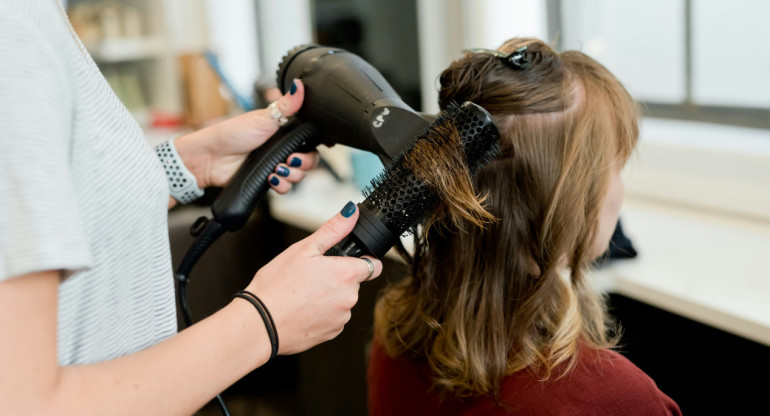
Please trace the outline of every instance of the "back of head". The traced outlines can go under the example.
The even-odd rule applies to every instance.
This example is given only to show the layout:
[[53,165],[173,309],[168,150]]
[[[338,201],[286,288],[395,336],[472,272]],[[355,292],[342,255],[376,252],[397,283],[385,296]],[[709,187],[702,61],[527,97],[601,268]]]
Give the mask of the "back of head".
[[471,101],[487,109],[500,129],[502,153],[473,178],[475,196],[484,196],[484,208],[498,219],[482,228],[470,222],[456,221],[433,227],[417,239],[412,276],[385,291],[377,306],[375,320],[377,335],[390,355],[425,359],[439,388],[453,395],[495,394],[503,376],[527,368],[536,369],[545,378],[567,374],[581,347],[611,347],[603,301],[589,285],[583,271],[596,256],[594,243],[600,209],[613,171],[625,164],[638,138],[637,108],[628,93],[612,74],[591,58],[575,50],[558,53],[537,39],[511,39],[498,49],[506,55],[524,46],[533,64],[527,69],[512,67],[502,58],[486,53],[469,53],[453,63],[441,75],[440,105],[443,109],[450,101]]

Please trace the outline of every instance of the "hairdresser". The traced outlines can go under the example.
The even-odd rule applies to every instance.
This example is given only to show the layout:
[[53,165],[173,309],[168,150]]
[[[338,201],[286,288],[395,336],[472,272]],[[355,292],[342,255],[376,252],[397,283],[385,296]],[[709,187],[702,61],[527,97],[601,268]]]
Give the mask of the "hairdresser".
[[[213,315],[177,334],[173,280],[167,230],[167,208],[200,194],[200,188],[225,185],[249,152],[267,140],[303,104],[303,83],[295,81],[289,92],[268,109],[249,112],[162,145],[163,162],[148,145],[141,130],[111,90],[73,31],[58,0],[0,0],[0,334],[0,415],[164,415],[191,414],[244,375],[268,361],[272,345],[265,322],[248,298],[236,298]],[[323,253],[353,229],[358,213],[352,202],[313,235],[295,244],[260,270],[245,289],[260,298],[275,321],[280,355],[297,353],[338,335],[349,318],[361,282],[381,274],[380,261],[324,257]],[[269,178],[273,190],[284,194],[317,162],[315,154],[293,154]],[[186,189],[169,200],[169,181]]]

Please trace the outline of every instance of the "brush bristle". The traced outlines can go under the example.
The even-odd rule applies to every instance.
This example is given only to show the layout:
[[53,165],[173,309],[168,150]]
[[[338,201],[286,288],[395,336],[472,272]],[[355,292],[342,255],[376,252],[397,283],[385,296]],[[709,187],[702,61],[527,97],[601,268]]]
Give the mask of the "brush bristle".
[[[440,202],[452,197],[436,184],[429,167],[416,168],[415,163],[419,160],[428,160],[442,155],[455,156],[462,148],[465,158],[459,159],[461,167],[472,175],[489,162],[501,151],[498,144],[499,133],[487,112],[475,104],[467,103],[462,106],[452,102],[439,115],[436,121],[416,140],[411,144],[378,176],[363,191],[367,201],[383,212],[389,221],[388,227],[398,235],[415,231],[416,226],[420,224],[433,214]],[[460,144],[456,142],[456,131],[459,135]],[[452,161],[443,161],[445,165]]]

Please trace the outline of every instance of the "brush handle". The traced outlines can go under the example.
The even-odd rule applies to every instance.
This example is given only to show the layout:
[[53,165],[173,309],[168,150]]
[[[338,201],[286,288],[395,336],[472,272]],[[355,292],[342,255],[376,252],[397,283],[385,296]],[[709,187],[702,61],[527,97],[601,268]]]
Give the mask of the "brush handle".
[[321,139],[318,129],[308,122],[303,123],[296,121],[283,127],[262,145],[250,154],[228,184],[222,191],[212,205],[213,218],[228,231],[233,231],[242,227],[247,221],[256,205],[269,189],[267,179],[279,163],[285,162],[289,155],[296,152],[307,152],[317,147]]
[[351,233],[340,242],[325,253],[326,256],[360,257],[364,255],[368,255],[380,258],[385,254],[397,243],[399,235],[393,233],[387,226],[387,221],[386,214],[370,202],[366,200],[358,205],[359,213],[359,217],[355,226]]

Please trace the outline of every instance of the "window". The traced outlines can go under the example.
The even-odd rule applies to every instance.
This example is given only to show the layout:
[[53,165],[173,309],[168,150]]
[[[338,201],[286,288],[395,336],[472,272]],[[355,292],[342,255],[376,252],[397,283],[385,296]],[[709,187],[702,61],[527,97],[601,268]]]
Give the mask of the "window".
[[762,0],[647,0],[642,2],[626,0],[571,0],[551,3],[550,11],[559,15],[556,31],[562,48],[583,50],[603,63],[625,83],[634,97],[643,103],[646,115],[656,117],[694,120],[770,129],[770,47],[766,44],[770,36],[770,26],[765,23],[770,14],[770,3]]

